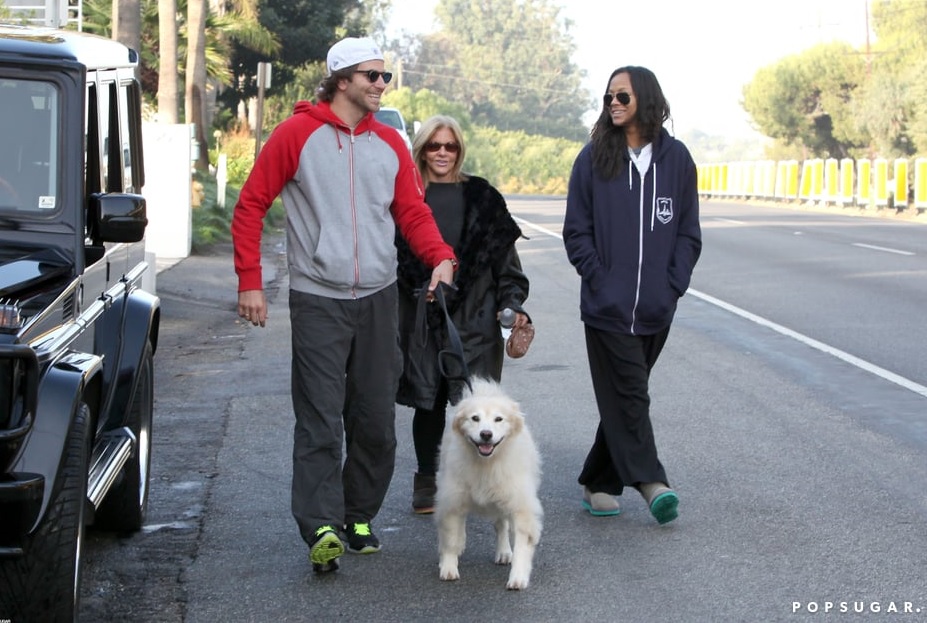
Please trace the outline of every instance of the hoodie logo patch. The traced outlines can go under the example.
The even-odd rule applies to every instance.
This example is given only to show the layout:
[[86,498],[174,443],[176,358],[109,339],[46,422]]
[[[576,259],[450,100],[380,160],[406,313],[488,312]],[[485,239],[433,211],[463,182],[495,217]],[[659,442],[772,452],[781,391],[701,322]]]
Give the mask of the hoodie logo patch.
[[672,198],[657,198],[657,208],[656,215],[659,221],[663,224],[669,223],[673,217],[673,213]]

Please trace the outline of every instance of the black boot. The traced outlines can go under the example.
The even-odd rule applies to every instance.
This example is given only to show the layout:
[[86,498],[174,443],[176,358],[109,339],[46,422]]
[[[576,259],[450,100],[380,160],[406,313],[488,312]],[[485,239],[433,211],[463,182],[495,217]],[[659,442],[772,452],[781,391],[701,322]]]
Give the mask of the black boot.
[[413,487],[413,499],[412,503],[413,511],[417,514],[430,514],[434,512],[434,504],[436,492],[436,478],[434,474],[427,474],[415,473]]

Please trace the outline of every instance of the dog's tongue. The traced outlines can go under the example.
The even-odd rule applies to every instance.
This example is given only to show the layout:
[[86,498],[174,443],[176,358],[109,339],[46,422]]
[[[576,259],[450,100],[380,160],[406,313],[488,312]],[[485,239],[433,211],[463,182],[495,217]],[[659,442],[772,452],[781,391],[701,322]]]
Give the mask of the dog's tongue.
[[492,454],[494,447],[492,444],[481,444],[477,446],[480,454],[484,456],[488,456]]

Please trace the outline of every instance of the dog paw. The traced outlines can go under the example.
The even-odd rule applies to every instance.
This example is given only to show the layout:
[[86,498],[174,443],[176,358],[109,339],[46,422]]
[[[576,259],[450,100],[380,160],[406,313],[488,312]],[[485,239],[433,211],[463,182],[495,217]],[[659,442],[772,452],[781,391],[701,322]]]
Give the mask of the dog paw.
[[529,578],[525,577],[516,577],[510,576],[505,587],[509,590],[522,590],[527,588],[529,584]]
[[495,564],[500,565],[506,565],[511,563],[513,554],[511,550],[506,551],[497,551],[495,559]]
[[460,576],[457,568],[444,568],[442,567],[439,572],[439,576],[442,581],[452,581],[459,580]]

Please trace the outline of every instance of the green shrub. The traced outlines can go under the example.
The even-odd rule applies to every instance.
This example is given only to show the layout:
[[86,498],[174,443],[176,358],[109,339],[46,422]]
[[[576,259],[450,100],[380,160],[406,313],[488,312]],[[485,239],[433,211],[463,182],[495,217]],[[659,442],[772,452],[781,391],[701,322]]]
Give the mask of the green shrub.
[[574,159],[582,147],[581,143],[564,139],[530,135],[523,132],[501,131],[494,128],[476,127],[469,139],[466,171],[486,178],[502,192],[512,194],[538,194],[561,195],[566,194],[567,186]]
[[[249,175],[254,164],[255,139],[248,130],[239,129],[225,134],[219,140],[219,150],[227,156],[227,180],[229,185],[241,187]],[[218,149],[215,158],[210,158],[213,163],[218,162]]]
[[[234,207],[238,200],[240,185],[227,184],[225,192],[225,205],[221,206],[218,201],[218,185],[214,176],[196,171],[193,181],[202,185],[203,197],[201,204],[192,208],[192,247],[194,252],[201,252],[210,245],[231,240],[230,226]],[[285,213],[280,198],[273,203],[265,218],[265,229],[280,229],[285,221]]]

